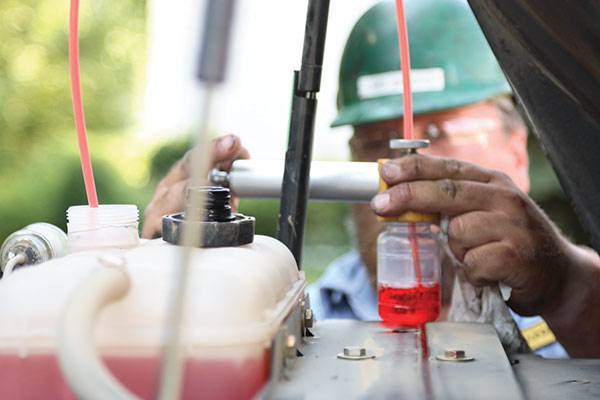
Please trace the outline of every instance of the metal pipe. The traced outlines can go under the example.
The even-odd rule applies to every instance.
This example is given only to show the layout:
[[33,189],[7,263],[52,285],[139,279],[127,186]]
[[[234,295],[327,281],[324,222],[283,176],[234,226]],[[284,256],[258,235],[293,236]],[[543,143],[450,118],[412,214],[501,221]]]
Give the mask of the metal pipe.
[[[313,161],[311,165],[311,173],[309,185],[309,199],[314,200],[346,202],[369,202],[378,191],[378,168],[376,163],[370,162],[347,162]],[[233,164],[230,172],[215,170],[211,171],[210,178],[212,183],[229,187],[234,195],[241,198],[270,199],[281,199],[281,186],[284,161],[258,160],[237,160]]]

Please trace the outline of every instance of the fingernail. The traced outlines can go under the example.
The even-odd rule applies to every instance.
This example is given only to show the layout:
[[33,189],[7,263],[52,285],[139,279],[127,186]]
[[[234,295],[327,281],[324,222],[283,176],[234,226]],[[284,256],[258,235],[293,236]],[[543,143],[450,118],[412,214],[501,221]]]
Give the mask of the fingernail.
[[220,139],[219,145],[222,150],[227,151],[231,150],[235,144],[235,140],[233,136],[231,134]]
[[386,193],[382,193],[377,195],[372,199],[371,203],[371,207],[377,212],[381,212],[385,210],[389,204],[390,200],[390,195]]
[[382,173],[383,177],[389,180],[397,179],[400,175],[401,170],[399,166],[393,163],[389,162],[385,164],[384,164],[382,169]]

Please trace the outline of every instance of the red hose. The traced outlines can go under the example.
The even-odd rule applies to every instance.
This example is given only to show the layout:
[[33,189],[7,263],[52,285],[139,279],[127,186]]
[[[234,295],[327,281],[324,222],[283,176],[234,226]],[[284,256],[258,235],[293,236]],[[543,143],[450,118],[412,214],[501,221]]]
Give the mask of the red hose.
[[70,7],[69,40],[69,60],[71,84],[72,101],[82,169],[88,202],[90,207],[98,207],[98,201],[90,156],[88,146],[84,112],[81,91],[80,77],[79,56],[78,20],[79,8],[79,0],[71,0]]
[[404,138],[409,140],[413,138],[413,120],[412,101],[410,77],[410,60],[408,36],[403,4],[402,0],[396,0],[396,5],[399,43],[400,51],[401,70],[403,81],[403,93],[404,107],[403,130]]
[[[413,120],[412,101],[410,77],[410,60],[408,36],[405,14],[402,0],[396,0],[396,6],[398,30],[398,36],[400,52],[401,71],[403,82],[403,105],[404,109],[403,126],[403,138],[409,140],[413,138]],[[409,223],[409,238],[411,246],[411,250],[417,283],[418,286],[421,286],[422,278],[415,222]]]

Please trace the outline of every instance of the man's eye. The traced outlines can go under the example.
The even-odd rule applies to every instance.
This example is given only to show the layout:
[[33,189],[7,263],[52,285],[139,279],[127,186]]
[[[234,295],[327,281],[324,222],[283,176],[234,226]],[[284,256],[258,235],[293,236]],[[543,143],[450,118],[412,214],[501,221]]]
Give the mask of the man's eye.
[[370,151],[374,151],[384,149],[388,149],[390,140],[389,138],[381,138],[379,139],[373,139],[366,142],[364,146],[365,150]]

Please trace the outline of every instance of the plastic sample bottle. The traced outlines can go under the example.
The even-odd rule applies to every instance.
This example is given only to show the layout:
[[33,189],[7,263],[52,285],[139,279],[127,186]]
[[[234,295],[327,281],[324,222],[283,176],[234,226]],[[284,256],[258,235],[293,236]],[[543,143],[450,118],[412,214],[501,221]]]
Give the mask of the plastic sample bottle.
[[138,220],[139,212],[135,205],[100,205],[99,207],[79,206],[71,206],[67,211],[67,232],[69,253],[87,250],[110,248],[124,249],[134,247],[139,244]]
[[386,229],[379,235],[377,245],[378,307],[380,317],[387,325],[400,326],[416,326],[436,320],[439,316],[441,295],[440,288],[441,265],[440,260],[440,247],[436,238],[430,229],[431,221],[417,222],[391,221],[387,220]]

